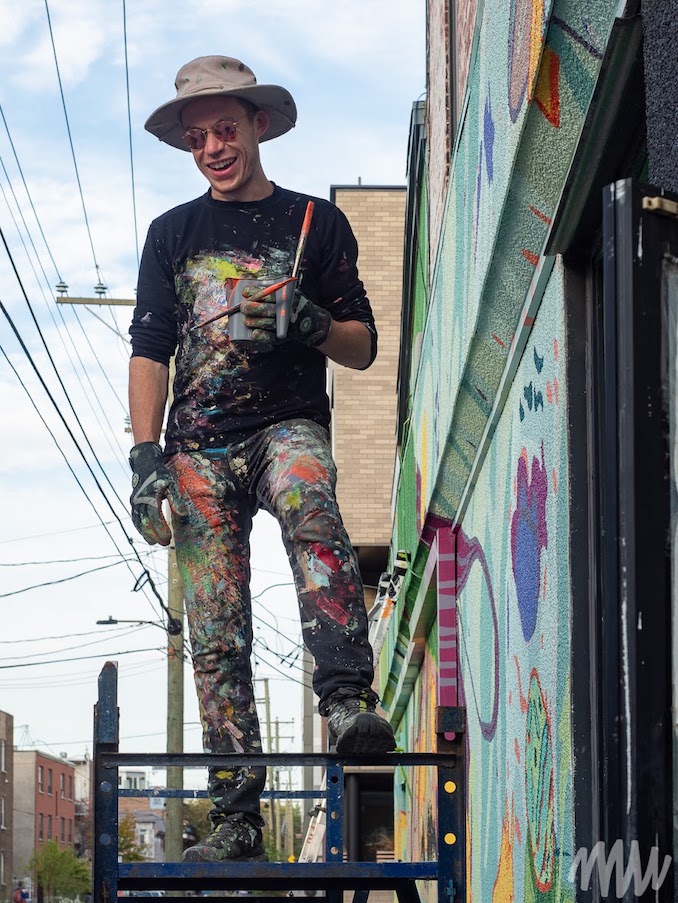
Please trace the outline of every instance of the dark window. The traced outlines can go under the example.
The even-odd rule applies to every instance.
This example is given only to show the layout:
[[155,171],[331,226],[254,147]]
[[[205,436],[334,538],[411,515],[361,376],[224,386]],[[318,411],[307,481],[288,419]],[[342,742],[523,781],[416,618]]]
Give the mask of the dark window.
[[38,823],[38,840],[44,840],[44,815],[40,812]]
[[47,772],[47,794],[52,796],[53,790],[53,776],[52,769],[48,767]]

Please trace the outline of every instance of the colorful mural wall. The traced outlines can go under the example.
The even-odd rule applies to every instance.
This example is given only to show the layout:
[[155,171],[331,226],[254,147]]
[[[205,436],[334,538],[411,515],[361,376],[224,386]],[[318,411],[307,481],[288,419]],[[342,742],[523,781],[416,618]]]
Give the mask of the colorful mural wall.
[[420,471],[420,530],[428,512],[453,518],[494,401],[518,323],[520,312],[562,190],[597,77],[616,9],[617,0],[598,0],[584,5],[574,0],[485,0],[481,13],[476,55],[468,84],[466,104],[453,162],[441,243],[432,281],[430,313],[425,331],[411,434]]
[[[547,287],[536,322],[458,536],[456,582],[460,703],[467,707],[468,857],[469,899],[494,902],[575,899],[568,873],[572,864],[572,776],[570,716],[570,640],[567,490],[566,387],[561,349],[564,343],[561,270],[557,267]],[[399,855],[435,859],[435,774],[414,772],[396,782]],[[436,629],[428,639],[424,662],[400,728],[399,741],[406,749],[434,749],[433,714],[440,670]],[[440,520],[436,529],[450,529]],[[410,821],[405,813],[418,813]]]
[[[478,5],[477,33],[446,202],[443,230],[433,273],[427,317],[408,432],[402,453],[394,547],[409,551],[412,563],[378,666],[388,710],[398,712],[400,745],[410,749],[433,749],[433,714],[440,688],[441,663],[437,624],[428,639],[420,671],[412,687],[398,678],[416,628],[414,621],[436,531],[456,530],[457,665],[459,703],[467,707],[468,806],[467,833],[468,900],[496,903],[575,900],[570,873],[573,850],[573,765],[571,757],[570,690],[571,611],[568,512],[566,343],[562,265],[558,260],[550,275],[540,255],[571,163],[617,9],[617,0],[486,0]],[[397,844],[402,858],[435,858],[434,775],[425,772],[396,779]],[[540,305],[535,317],[525,312],[539,276]],[[518,337],[527,342],[521,357],[514,356]],[[508,361],[512,378],[499,394]],[[491,416],[495,431],[484,435]]]

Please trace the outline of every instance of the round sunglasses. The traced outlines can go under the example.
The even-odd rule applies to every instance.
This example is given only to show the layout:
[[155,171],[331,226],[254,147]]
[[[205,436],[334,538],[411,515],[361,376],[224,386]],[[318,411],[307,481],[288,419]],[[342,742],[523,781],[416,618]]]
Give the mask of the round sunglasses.
[[205,129],[196,127],[187,128],[182,137],[191,150],[200,150],[204,148],[207,140],[207,135],[211,132],[219,141],[226,142],[230,142],[235,139],[239,123],[246,119],[249,114],[244,114],[246,115],[237,120],[224,119],[217,122],[210,128]]

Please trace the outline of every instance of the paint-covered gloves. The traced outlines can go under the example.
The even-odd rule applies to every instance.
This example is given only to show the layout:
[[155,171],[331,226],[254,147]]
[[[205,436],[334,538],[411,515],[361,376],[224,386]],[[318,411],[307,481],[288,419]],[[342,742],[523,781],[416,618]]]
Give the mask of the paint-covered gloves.
[[165,464],[161,447],[157,443],[148,441],[138,444],[131,449],[129,461],[133,472],[131,502],[133,524],[148,544],[170,545],[171,530],[162,512],[162,501],[167,498],[173,511],[182,516],[187,512],[185,506],[179,495],[174,478]]
[[252,330],[252,340],[272,345],[290,339],[315,348],[326,341],[330,333],[332,322],[331,313],[307,299],[300,292],[296,292],[292,304],[286,339],[276,339],[276,307],[275,300],[266,298],[259,301],[253,300],[244,300],[241,305],[245,325]]

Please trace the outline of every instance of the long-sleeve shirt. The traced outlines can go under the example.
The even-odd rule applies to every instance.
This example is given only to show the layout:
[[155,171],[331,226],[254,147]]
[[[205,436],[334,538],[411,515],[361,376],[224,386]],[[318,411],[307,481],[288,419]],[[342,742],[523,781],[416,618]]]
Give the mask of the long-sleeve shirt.
[[137,291],[137,302],[130,331],[134,355],[167,364],[176,350],[176,372],[166,432],[166,453],[225,447],[275,422],[298,418],[307,418],[328,427],[330,418],[324,354],[291,339],[269,348],[257,342],[230,340],[225,317],[199,329],[190,328],[227,308],[229,280],[236,278],[283,278],[291,274],[307,202],[313,199],[315,207],[300,273],[299,290],[311,301],[329,310],[335,321],[362,321],[372,334],[372,361],[376,354],[376,330],[371,308],[357,269],[357,243],[345,215],[326,199],[313,198],[275,186],[271,196],[255,202],[228,202],[212,199],[210,192],[159,217],[150,226],[141,261]]

